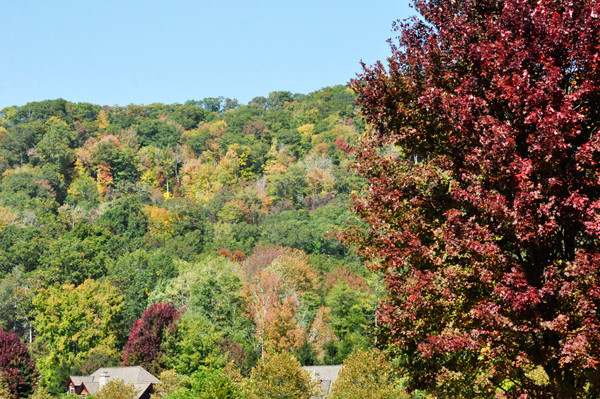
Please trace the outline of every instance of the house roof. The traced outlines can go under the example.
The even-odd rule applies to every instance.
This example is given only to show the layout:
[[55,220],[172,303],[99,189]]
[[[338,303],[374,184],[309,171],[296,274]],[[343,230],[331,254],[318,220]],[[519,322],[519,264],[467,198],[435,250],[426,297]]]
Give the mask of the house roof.
[[71,376],[70,379],[76,386],[82,385],[91,395],[97,393],[99,389],[99,379],[100,375],[106,373],[109,377],[109,381],[118,379],[126,383],[130,383],[134,384],[138,391],[138,399],[153,384],[161,383],[158,379],[140,366],[133,366],[131,367],[113,367],[101,368],[89,376]]
[[77,386],[78,386],[85,382],[91,382],[93,379],[93,377],[89,376],[71,376],[70,379],[76,387]]
[[323,381],[331,381],[332,383],[337,379],[339,371],[342,366],[340,365],[332,365],[328,366],[306,366],[303,368],[310,371],[317,377]]
[[303,368],[311,372],[314,378],[320,380],[323,390],[326,394],[330,393],[331,386],[338,377],[339,370],[343,366],[339,365],[333,365],[329,366],[304,366]]

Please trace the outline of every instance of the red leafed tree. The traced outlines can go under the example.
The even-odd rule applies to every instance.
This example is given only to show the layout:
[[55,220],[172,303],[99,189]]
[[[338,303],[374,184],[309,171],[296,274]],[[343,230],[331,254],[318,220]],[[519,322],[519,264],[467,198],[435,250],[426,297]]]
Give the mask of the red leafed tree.
[[600,65],[600,2],[596,0],[416,0],[413,5],[422,16],[396,24],[399,42],[392,42],[387,67],[380,63],[367,68],[350,84],[358,95],[363,114],[370,127],[356,150],[356,168],[371,182],[366,196],[355,201],[354,210],[369,224],[367,231],[349,230],[344,239],[358,245],[363,255],[373,259],[372,267],[385,273],[389,295],[381,304],[378,317],[410,376],[413,387],[430,389],[440,397],[595,397],[600,390],[600,321],[597,313],[600,302]]
[[174,306],[168,303],[155,303],[143,313],[142,318],[135,321],[128,339],[122,353],[122,365],[127,366],[141,366],[151,372],[158,372],[162,369],[163,342],[167,332],[172,332],[179,315]]
[[32,358],[25,344],[21,340],[18,334],[12,332],[8,333],[0,329],[0,377],[2,381],[7,387],[12,399],[29,398],[35,389],[37,383],[38,373],[35,366],[35,362]]

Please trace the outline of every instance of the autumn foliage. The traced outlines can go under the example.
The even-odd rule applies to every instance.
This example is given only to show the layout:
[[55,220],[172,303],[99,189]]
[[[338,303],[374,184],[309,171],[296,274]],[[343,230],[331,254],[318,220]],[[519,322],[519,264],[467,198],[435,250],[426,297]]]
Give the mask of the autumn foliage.
[[268,399],[272,398],[299,399],[318,397],[320,393],[320,389],[319,382],[313,378],[310,372],[302,368],[298,360],[288,353],[270,353],[258,362],[257,366],[253,369],[249,378],[244,381],[244,392],[249,399]]
[[5,385],[9,394],[11,399],[27,398],[35,389],[37,382],[38,373],[35,367],[35,362],[30,355],[26,345],[21,340],[18,334],[11,332],[6,332],[0,329],[0,385]]
[[[400,42],[392,44],[388,67],[380,63],[366,68],[352,83],[370,130],[360,142],[355,168],[371,182],[368,194],[356,201],[354,209],[369,225],[368,232],[349,231],[346,240],[358,244],[363,255],[373,259],[372,267],[385,273],[389,297],[380,304],[379,319],[385,326],[389,340],[401,354],[413,388],[428,388],[442,397],[582,397],[600,391],[600,321],[596,310],[600,304],[600,134],[598,130],[600,110],[600,3],[596,1],[536,1],[514,0],[484,1],[417,0],[413,4],[422,17],[396,23]],[[548,376],[546,384],[531,376],[540,371]]]
[[179,314],[172,304],[165,303],[155,303],[143,313],[142,317],[134,322],[129,338],[123,350],[122,359],[123,366],[141,366],[152,372],[160,371],[162,365],[163,345],[166,334],[172,330]]
[[331,389],[331,399],[344,399],[348,398],[359,399],[409,399],[411,395],[407,395],[400,387],[398,375],[394,371],[393,367],[383,353],[376,350],[369,351],[359,350],[347,358],[339,372],[338,378],[335,381]]

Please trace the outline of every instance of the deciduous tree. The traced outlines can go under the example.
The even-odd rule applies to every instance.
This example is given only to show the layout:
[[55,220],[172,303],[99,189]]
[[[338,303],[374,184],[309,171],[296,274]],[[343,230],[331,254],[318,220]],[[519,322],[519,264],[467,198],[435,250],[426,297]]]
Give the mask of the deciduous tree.
[[245,285],[245,292],[247,299],[247,307],[249,315],[256,327],[255,338],[260,345],[261,351],[270,350],[277,351],[299,349],[303,344],[306,333],[297,323],[295,318],[298,310],[298,299],[296,295],[284,296],[284,286],[281,276],[266,270],[259,274],[254,282]]
[[223,338],[222,332],[216,330],[214,326],[201,314],[194,312],[186,312],[178,321],[175,329],[165,337],[165,350],[168,354],[164,361],[167,368],[176,370],[179,374],[186,375],[190,375],[203,367],[209,367],[216,368],[225,366],[226,359],[218,344]]
[[39,345],[45,348],[38,362],[38,367],[42,374],[42,382],[54,394],[59,393],[64,382],[60,380],[64,372],[68,372],[70,368],[85,360],[93,353],[103,353],[114,357],[117,353],[118,330],[123,308],[123,298],[113,286],[87,279],[80,286],[68,285],[56,285],[40,291],[33,300],[35,311],[34,327],[39,335],[36,341]]
[[233,380],[224,374],[221,370],[206,368],[202,368],[191,375],[190,379],[184,384],[188,386],[171,393],[168,398],[175,399],[236,399],[243,398],[241,388],[237,387]]
[[157,372],[161,370],[163,366],[164,341],[169,331],[174,329],[174,323],[178,319],[179,315],[178,311],[170,304],[155,303],[143,313],[142,318],[135,321],[132,328],[129,338],[123,350],[122,357],[123,359],[122,364],[125,366],[139,365],[151,372]]
[[361,350],[354,353],[347,358],[339,372],[339,375],[332,387],[331,399],[408,399],[410,396],[401,390],[399,377],[384,354],[376,350],[367,351]]
[[268,354],[264,359],[260,360],[256,367],[252,371],[250,376],[245,382],[244,391],[249,399],[268,399],[272,398],[287,399],[309,399],[318,396],[320,392],[319,382],[312,377],[309,371],[303,369],[298,361],[293,356],[288,353],[281,353],[279,354]]
[[105,385],[94,395],[94,399],[133,399],[137,398],[139,392],[135,385],[131,383],[124,383],[122,380],[116,379],[110,381]]
[[[38,373],[35,366],[35,362],[32,358],[25,344],[21,340],[18,334],[0,329],[0,386],[4,386],[8,395],[8,399],[13,399],[28,398],[34,391],[37,384]],[[5,397],[1,395],[2,389],[0,388],[0,397]]]
[[[514,0],[485,1],[415,0],[415,7],[422,17],[396,24],[400,42],[392,45],[388,68],[380,63],[368,68],[350,84],[358,94],[363,115],[371,128],[361,140],[356,155],[356,169],[370,181],[367,196],[356,201],[354,209],[370,226],[364,234],[357,229],[345,237],[359,246],[363,255],[374,260],[372,268],[386,273],[389,296],[379,308],[379,320],[402,355],[413,386],[436,390],[440,397],[492,397],[496,395],[574,398],[589,396],[600,390],[600,321],[598,317],[600,272],[600,131],[600,69],[599,64],[600,4],[596,1],[536,1]],[[540,365],[549,377],[549,385],[541,386],[528,376]]]

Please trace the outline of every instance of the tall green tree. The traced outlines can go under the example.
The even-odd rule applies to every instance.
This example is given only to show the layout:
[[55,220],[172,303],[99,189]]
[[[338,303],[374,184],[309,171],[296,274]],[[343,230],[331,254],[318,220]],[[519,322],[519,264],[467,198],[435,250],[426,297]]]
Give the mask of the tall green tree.
[[186,375],[191,375],[195,372],[205,367],[214,368],[219,368],[224,367],[227,361],[224,353],[222,353],[219,343],[223,340],[223,334],[204,316],[196,312],[186,312],[178,321],[173,331],[168,334],[165,338],[165,352],[169,354],[164,359],[166,369],[175,369],[179,374]]
[[123,198],[118,199],[111,203],[109,209],[100,217],[100,224],[106,226],[112,233],[123,235],[125,238],[130,239],[141,237],[146,234],[148,225],[148,216],[143,212],[143,207],[139,198],[135,196],[128,196]]
[[219,369],[202,368],[191,375],[189,379],[184,383],[185,387],[174,392],[167,396],[170,399],[244,399],[244,396],[240,388],[227,376]]
[[123,296],[110,285],[86,279],[81,285],[57,285],[39,290],[33,301],[35,317],[34,326],[37,333],[36,343],[41,349],[38,359],[38,368],[42,374],[41,383],[49,389],[52,394],[59,394],[62,390],[62,386],[71,368],[77,365],[95,353],[101,353],[114,357],[118,355],[117,344],[120,332],[119,327],[123,306]]
[[53,116],[46,122],[47,130],[42,139],[37,144],[35,150],[35,156],[40,158],[41,162],[53,165],[63,174],[67,172],[67,168],[74,162],[74,149],[76,144],[77,136],[75,132],[71,131],[68,125],[63,121],[58,118]]

